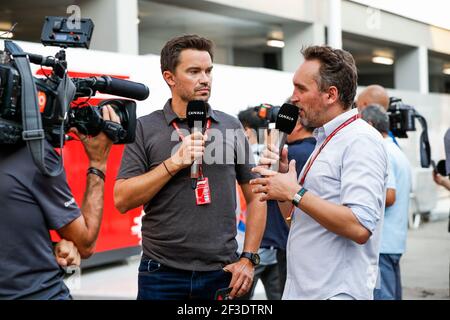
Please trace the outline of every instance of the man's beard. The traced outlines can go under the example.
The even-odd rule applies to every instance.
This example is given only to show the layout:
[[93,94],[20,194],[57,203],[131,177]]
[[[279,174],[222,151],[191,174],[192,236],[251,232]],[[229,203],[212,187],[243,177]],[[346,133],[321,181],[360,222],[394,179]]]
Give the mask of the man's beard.
[[[302,117],[299,115],[300,122],[304,127],[308,127],[313,128],[321,127],[319,114],[318,113],[314,113],[313,115],[313,112],[309,113],[310,117],[308,117],[308,114],[302,109],[305,116],[306,117]],[[312,115],[313,117],[310,116]]]
[[300,122],[302,125],[302,126],[306,127],[310,127],[310,125],[308,119],[304,118],[305,117],[300,117]]
[[190,95],[182,95],[181,97],[183,101],[187,102],[195,100],[200,100],[205,102],[209,102],[208,101],[210,97],[210,94],[203,96],[198,96],[194,94]]

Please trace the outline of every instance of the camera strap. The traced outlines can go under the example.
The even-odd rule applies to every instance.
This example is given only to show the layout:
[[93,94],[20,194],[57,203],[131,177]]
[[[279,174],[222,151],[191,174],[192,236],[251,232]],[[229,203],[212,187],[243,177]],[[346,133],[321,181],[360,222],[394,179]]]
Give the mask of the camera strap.
[[424,168],[429,168],[431,163],[431,150],[428,135],[427,124],[425,118],[416,112],[415,116],[418,120],[422,127],[422,132],[420,136],[420,154],[421,166]]
[[47,176],[58,176],[64,168],[61,160],[58,166],[54,171],[49,172],[45,165],[45,150],[44,145],[45,133],[43,129],[41,117],[37,99],[37,91],[27,55],[20,47],[11,41],[5,39],[5,48],[13,57],[21,79],[21,96],[22,126],[23,124],[22,138],[26,143],[31,153],[34,162],[41,172],[43,174]]

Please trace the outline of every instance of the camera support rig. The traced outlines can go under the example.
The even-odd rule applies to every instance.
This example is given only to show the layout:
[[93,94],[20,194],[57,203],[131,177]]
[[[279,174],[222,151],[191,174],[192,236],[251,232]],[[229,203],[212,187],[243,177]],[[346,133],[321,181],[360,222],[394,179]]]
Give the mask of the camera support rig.
[[[53,58],[24,52],[18,45],[9,40],[5,40],[5,49],[0,55],[0,144],[13,144],[25,142],[31,152],[34,162],[43,174],[50,176],[59,175],[63,168],[62,158],[57,169],[51,172],[46,169],[44,158],[44,139],[48,139],[52,146],[62,148],[65,140],[65,132],[71,127],[76,127],[81,133],[94,136],[102,131],[115,143],[129,143],[134,141],[134,133],[136,122],[136,103],[130,100],[120,99],[113,99],[104,101],[111,105],[121,120],[121,124],[102,119],[101,104],[97,107],[89,106],[81,108],[70,108],[71,102],[78,97],[95,95],[96,91],[102,92],[138,100],[145,100],[149,94],[148,88],[142,84],[105,76],[86,78],[72,78],[68,77],[65,47],[81,47],[88,48],[94,27],[91,19],[81,19],[80,24],[81,28],[77,31],[69,28],[68,19],[63,17],[46,17],[41,39],[43,44],[63,47]],[[45,74],[46,78],[34,78],[31,71],[30,63],[53,68],[50,75]],[[46,97],[42,115],[38,102],[38,91]]]

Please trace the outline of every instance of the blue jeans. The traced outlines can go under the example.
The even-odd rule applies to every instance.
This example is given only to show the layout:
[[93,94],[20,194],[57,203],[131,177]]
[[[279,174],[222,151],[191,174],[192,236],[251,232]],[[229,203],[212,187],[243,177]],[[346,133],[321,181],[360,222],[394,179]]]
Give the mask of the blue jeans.
[[380,288],[376,288],[374,291],[374,300],[402,300],[402,290],[400,272],[400,262],[401,254],[380,254],[379,260],[380,276],[381,276],[380,283]]
[[190,271],[171,268],[163,265],[157,261],[150,259],[142,258],[139,268],[138,283],[138,300],[184,300],[188,299],[203,300],[214,300],[217,289],[227,288],[231,281],[231,273],[226,272],[221,269],[216,271]]

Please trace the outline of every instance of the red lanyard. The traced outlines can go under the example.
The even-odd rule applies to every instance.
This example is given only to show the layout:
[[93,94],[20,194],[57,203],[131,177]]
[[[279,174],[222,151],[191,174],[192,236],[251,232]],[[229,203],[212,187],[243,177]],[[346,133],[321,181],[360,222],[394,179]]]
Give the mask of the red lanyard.
[[[172,126],[174,127],[178,134],[181,140],[185,139],[184,138],[184,135],[182,134],[180,129],[176,122],[177,121],[172,121]],[[205,134],[210,127],[211,125],[211,120],[212,119],[208,118],[206,126],[205,132]]]
[[343,123],[332,132],[322,144],[319,149],[317,153],[311,158],[310,159],[307,164],[304,172],[302,177],[299,184],[303,186],[306,176],[315,160],[326,145],[339,131],[353,122],[359,118],[360,118],[360,114],[356,114]]

